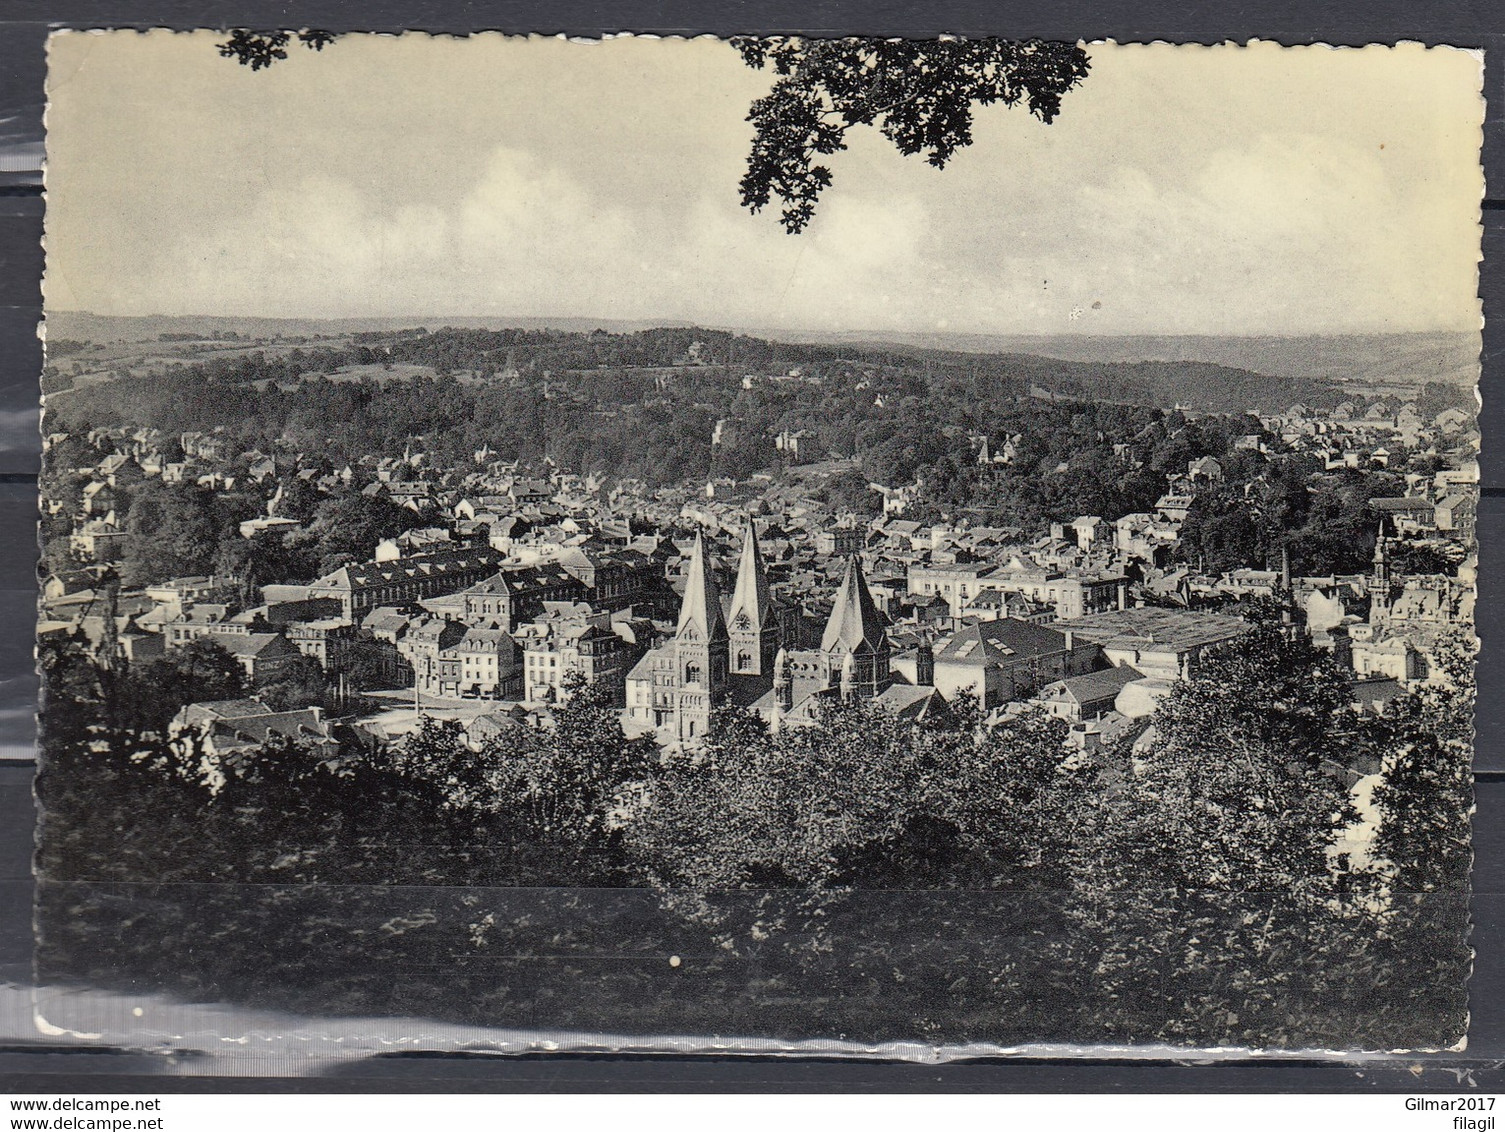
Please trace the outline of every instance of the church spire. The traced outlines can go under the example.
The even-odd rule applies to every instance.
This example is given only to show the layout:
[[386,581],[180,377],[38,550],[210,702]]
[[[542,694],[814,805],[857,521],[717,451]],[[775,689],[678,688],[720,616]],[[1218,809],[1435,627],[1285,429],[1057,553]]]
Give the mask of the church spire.
[[764,627],[771,601],[766,569],[752,518],[749,516],[746,523],[735,589],[730,607],[729,617],[735,624],[740,614],[746,614],[754,631]]
[[730,657],[731,671],[737,675],[763,676],[769,673],[778,642],[769,583],[753,520],[749,515],[746,523],[735,590],[727,614],[731,651]]
[[681,637],[692,627],[703,640],[725,640],[726,628],[718,590],[705,553],[702,533],[697,533],[688,569],[686,586],[681,606],[676,633]]
[[866,649],[873,652],[882,650],[886,641],[885,627],[867,585],[857,555],[848,559],[847,569],[822,637],[821,650],[826,653]]

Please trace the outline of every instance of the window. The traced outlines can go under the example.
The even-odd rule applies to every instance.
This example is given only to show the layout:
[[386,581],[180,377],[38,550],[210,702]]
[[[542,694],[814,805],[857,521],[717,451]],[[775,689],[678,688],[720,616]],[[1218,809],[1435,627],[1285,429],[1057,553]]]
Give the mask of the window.
[[686,666],[685,673],[685,685],[692,685],[700,683],[702,674],[702,670],[698,664],[692,663]]

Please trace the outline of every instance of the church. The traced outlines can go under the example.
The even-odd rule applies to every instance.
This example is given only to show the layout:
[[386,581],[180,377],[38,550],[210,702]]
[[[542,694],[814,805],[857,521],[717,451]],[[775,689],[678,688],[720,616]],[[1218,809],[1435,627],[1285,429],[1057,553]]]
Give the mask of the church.
[[654,730],[664,742],[694,742],[706,735],[713,706],[728,702],[753,708],[774,728],[807,723],[815,718],[822,703],[840,699],[877,700],[906,715],[920,715],[939,703],[923,648],[916,667],[917,683],[911,684],[890,670],[891,648],[886,626],[873,600],[856,555],[850,558],[818,648],[784,648],[756,531],[750,519],[746,524],[735,587],[729,601],[722,598],[709,564],[702,537],[697,535],[686,574],[686,583],[673,638],[647,653],[627,676],[625,720]]

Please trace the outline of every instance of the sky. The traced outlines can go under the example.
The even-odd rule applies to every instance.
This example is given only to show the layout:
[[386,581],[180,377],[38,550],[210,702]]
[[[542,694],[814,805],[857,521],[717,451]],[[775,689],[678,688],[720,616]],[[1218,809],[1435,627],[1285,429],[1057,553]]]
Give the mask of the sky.
[[784,233],[775,209],[749,215],[737,193],[751,137],[747,108],[772,82],[723,41],[620,38],[597,42],[508,37],[350,36],[257,73],[216,55],[220,33],[58,32],[49,42],[46,306],[99,313],[311,317],[526,316],[677,321],[744,329],[989,333],[1291,334],[1478,329],[1481,58],[1448,48],[1088,45],[1092,71],[1048,127],[1022,109],[978,108],[973,143],[941,171],[899,153],[872,128],[851,130],[813,222],[800,236]]

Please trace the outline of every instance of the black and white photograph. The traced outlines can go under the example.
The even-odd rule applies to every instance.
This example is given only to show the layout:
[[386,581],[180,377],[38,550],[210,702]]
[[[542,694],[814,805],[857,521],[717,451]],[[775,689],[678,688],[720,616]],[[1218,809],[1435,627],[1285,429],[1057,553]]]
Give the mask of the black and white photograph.
[[1354,48],[964,39],[557,37],[65,30],[48,41],[36,881],[36,1027],[74,1042],[184,1050],[224,1073],[296,1072],[386,1050],[799,1053],[912,1059],[1147,1051],[1302,1054],[1458,1050],[1467,1046],[1479,447],[1482,54],[1415,43]]

